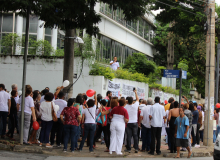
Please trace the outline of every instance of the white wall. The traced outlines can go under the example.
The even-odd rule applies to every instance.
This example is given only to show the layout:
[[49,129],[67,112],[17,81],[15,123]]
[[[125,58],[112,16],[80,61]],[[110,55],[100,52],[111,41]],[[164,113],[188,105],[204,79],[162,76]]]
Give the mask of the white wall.
[[161,97],[160,98],[161,103],[165,101],[166,99],[168,101],[170,97],[173,97],[175,101],[178,101],[179,103],[179,96],[177,95],[172,94],[163,92],[163,91],[158,90],[154,89],[151,89],[150,92],[151,92],[151,96],[153,99],[157,96]]
[[[28,56],[27,65],[26,84],[30,84],[34,90],[42,90],[46,87],[49,87],[51,92],[55,92],[56,87],[62,85],[63,79],[63,58],[47,59],[42,58],[42,59],[35,57],[35,58]],[[7,90],[11,90],[11,85],[15,82],[18,86],[18,90],[22,90],[23,63],[23,56],[19,55],[14,56],[0,56],[0,83],[5,84]],[[78,81],[74,84],[73,89],[73,97],[76,97],[80,93],[85,93],[89,89],[93,89],[104,96],[108,90],[108,83],[109,81],[102,76],[93,76],[89,75],[90,68],[87,61],[85,61],[83,67],[83,71],[81,76]],[[148,84],[133,81],[118,79],[114,79],[113,82],[116,83],[120,83],[121,85],[125,84],[141,88],[145,88],[145,98],[148,98]],[[74,60],[74,73],[77,73],[78,77],[82,66],[81,65],[81,58],[76,57]],[[75,82],[77,79],[72,80]],[[122,86],[121,91],[122,93]]]

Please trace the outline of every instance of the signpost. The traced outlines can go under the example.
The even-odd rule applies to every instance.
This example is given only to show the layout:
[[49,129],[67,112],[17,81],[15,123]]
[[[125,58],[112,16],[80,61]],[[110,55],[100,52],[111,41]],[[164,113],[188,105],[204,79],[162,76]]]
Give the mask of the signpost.
[[163,73],[163,77],[170,78],[180,78],[180,84],[179,99],[179,107],[181,107],[181,99],[182,85],[182,79],[187,79],[187,71],[182,71],[182,69],[178,70],[164,70]]

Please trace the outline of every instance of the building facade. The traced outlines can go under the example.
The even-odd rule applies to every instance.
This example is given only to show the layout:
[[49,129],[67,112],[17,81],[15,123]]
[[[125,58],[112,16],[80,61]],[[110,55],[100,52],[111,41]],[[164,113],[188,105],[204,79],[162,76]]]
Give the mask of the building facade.
[[[114,56],[118,57],[119,62],[124,63],[124,62],[128,56],[135,52],[140,52],[145,54],[149,59],[153,57],[153,53],[155,50],[152,43],[153,37],[153,31],[155,27],[153,23],[154,23],[154,15],[146,15],[133,22],[127,21],[124,20],[124,16],[122,10],[119,8],[114,11],[107,4],[101,3],[97,3],[95,7],[97,14],[101,15],[102,21],[98,24],[100,31],[100,35],[99,40],[104,44],[100,46],[101,59],[111,60]],[[44,28],[44,22],[38,19],[38,17],[34,15],[30,15],[30,25],[29,34],[31,39],[36,40],[47,40],[52,46],[55,49],[64,47],[64,41],[65,33],[57,28],[49,29],[51,28]],[[16,33],[23,38],[25,34],[26,24],[26,18],[20,16],[15,13],[4,13],[0,15],[0,41],[8,33]],[[24,47],[16,48],[15,54],[19,55],[24,52]],[[3,54],[4,46],[0,45],[0,53]]]

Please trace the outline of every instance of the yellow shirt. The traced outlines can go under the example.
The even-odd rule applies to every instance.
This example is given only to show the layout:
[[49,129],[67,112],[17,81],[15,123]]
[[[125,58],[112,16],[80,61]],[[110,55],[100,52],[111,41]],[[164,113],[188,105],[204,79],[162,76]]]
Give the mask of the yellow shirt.
[[165,113],[167,109],[168,111],[170,109],[170,105],[172,104],[169,103],[167,104],[166,104],[164,108],[165,108]]

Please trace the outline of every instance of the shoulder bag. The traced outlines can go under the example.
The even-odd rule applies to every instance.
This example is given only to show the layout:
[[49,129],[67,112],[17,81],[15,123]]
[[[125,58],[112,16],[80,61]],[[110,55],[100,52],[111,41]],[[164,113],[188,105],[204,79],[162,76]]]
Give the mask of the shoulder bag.
[[57,122],[58,120],[57,116],[54,110],[52,102],[51,103],[51,108],[52,114],[52,118],[54,122]]

